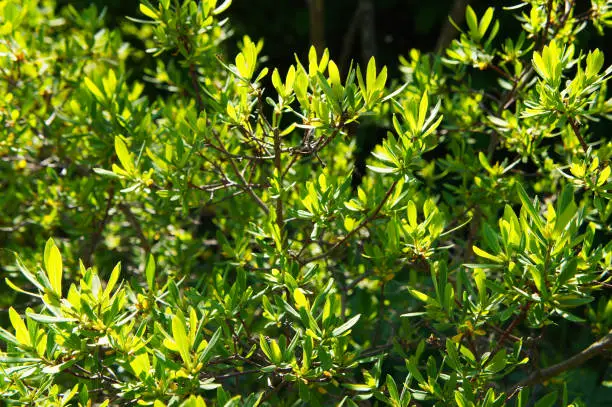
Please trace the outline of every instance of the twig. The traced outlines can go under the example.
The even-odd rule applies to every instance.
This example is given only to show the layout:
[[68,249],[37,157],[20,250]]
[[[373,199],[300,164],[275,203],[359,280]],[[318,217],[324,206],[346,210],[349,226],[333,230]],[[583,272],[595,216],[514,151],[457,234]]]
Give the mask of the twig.
[[612,349],[612,330],[601,339],[591,344],[590,346],[566,360],[550,367],[541,370],[532,374],[525,379],[516,384],[509,393],[507,401],[519,390],[524,387],[534,385],[545,381],[564,372],[579,366],[596,356],[608,350]]
[[[269,213],[269,208],[253,190],[253,189],[249,187],[249,184],[240,171],[237,166],[234,159],[228,156],[228,160],[234,172],[243,184],[239,186],[242,188],[251,196],[264,212],[267,216]],[[224,151],[228,153],[221,140],[219,136],[215,133],[213,133],[218,142],[220,146]],[[210,163],[214,165],[214,161],[209,161]]]
[[276,222],[279,229],[279,233],[281,234],[281,241],[284,240],[282,236],[285,222],[284,217],[282,192],[283,186],[283,173],[281,151],[281,138],[280,133],[278,128],[273,128],[274,146],[274,164],[278,178],[280,190],[278,192],[278,196],[276,200]]
[[511,335],[512,330],[516,327],[519,322],[523,320],[525,316],[531,305],[531,303],[528,303],[521,306],[521,310],[520,314],[516,317],[504,331],[501,336],[496,347],[493,352],[493,356],[498,352],[503,345],[503,343],[509,335]]
[[358,226],[353,229],[348,233],[339,241],[335,244],[327,251],[318,255],[305,259],[300,260],[301,266],[309,263],[315,261],[322,259],[328,256],[335,251],[338,247],[342,245],[356,233],[374,219],[375,219],[390,196],[394,190],[396,186],[400,179],[396,179],[387,191],[385,195],[381,201],[371,214],[361,222]]
[[588,146],[585,140],[581,134],[580,135],[580,130],[577,121],[572,117],[570,117],[568,121],[569,121],[570,125],[571,126],[574,133],[578,139],[585,153],[585,155],[588,151]]

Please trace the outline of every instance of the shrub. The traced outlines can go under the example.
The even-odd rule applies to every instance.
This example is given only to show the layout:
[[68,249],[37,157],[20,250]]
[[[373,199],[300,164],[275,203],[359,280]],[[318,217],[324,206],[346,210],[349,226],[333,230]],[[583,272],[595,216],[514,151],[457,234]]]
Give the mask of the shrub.
[[[265,66],[261,43],[244,36],[236,57],[226,56],[222,45],[231,34],[223,13],[231,1],[141,2],[141,18],[130,18],[120,29],[105,29],[104,16],[93,7],[78,13],[71,5],[56,13],[52,1],[10,0],[0,3],[1,66],[0,213],[3,270],[9,290],[1,301],[11,306],[0,334],[0,396],[9,405],[65,406],[114,405],[190,406],[331,405],[581,406],[598,399],[586,389],[602,380],[572,370],[612,348],[612,301],[609,296],[612,247],[610,239],[612,143],[597,122],[610,120],[612,102],[605,95],[610,74],[601,51],[582,49],[576,39],[584,28],[602,31],[612,23],[610,1],[593,0],[587,12],[578,12],[573,1],[525,1],[511,11],[523,27],[519,37],[498,39],[500,24],[492,7],[479,16],[468,6],[465,29],[442,56],[411,51],[408,58],[400,57],[402,80],[389,83],[387,69],[371,61],[342,74],[326,50],[321,56],[313,49],[284,72]],[[356,132],[363,121],[386,129],[386,138],[374,148],[363,177],[354,177]],[[129,74],[135,62],[146,68],[144,79]],[[581,329],[563,344],[559,331]],[[592,365],[589,371],[603,377],[610,368]],[[123,41],[135,37],[147,53]]]

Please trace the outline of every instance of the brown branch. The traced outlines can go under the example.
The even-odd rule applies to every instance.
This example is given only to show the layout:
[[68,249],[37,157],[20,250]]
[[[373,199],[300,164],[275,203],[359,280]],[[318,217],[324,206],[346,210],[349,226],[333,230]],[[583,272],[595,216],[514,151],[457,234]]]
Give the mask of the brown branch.
[[510,394],[509,398],[522,388],[544,382],[545,381],[566,371],[573,369],[583,364],[598,355],[604,352],[612,349],[612,329],[609,333],[599,340],[591,344],[590,346],[566,360],[550,367],[533,373],[525,379],[516,384],[509,393]]
[[495,355],[499,351],[507,337],[510,335],[512,331],[524,318],[532,303],[528,303],[521,306],[521,310],[520,314],[516,317],[504,331],[501,336],[495,349],[492,354]]
[[[281,117],[281,112],[274,112],[274,123],[278,125],[272,128],[274,148],[274,165],[278,179],[279,186],[278,196],[276,199],[276,206],[275,210],[276,216],[276,223],[279,229],[279,233],[281,234],[281,244],[284,246],[283,230],[285,225],[283,203],[283,184],[284,172],[282,166],[282,142],[279,128],[278,127]],[[258,97],[261,104],[262,102],[261,92]],[[260,106],[261,114],[263,114],[263,110]]]
[[387,191],[385,195],[381,201],[371,214],[362,221],[358,226],[353,229],[348,233],[339,241],[335,244],[327,251],[315,256],[306,259],[298,260],[302,265],[308,264],[308,263],[322,259],[328,256],[333,253],[336,249],[342,245],[356,233],[370,222],[376,218],[384,205],[394,190],[400,179],[396,179]]
[[[269,213],[269,208],[255,192],[249,186],[249,182],[245,178],[238,168],[235,161],[232,157],[227,157],[231,167],[236,175],[240,180],[242,184],[238,186],[244,189],[254,200],[264,212],[267,216]],[[216,138],[219,145],[225,153],[229,153],[225,147],[224,147],[219,135],[213,132],[214,137]],[[213,161],[208,161],[212,164],[215,165]]]
[[588,148],[589,148],[585,140],[581,134],[580,131],[579,126],[576,120],[572,117],[571,116],[568,120],[572,129],[574,133],[578,139],[585,154],[588,152]]

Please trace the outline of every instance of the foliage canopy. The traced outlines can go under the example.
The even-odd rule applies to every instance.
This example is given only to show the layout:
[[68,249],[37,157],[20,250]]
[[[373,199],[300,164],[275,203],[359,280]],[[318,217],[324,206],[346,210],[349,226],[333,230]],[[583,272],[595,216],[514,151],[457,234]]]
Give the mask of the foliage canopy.
[[[508,9],[466,10],[466,26],[442,56],[412,51],[400,60],[402,79],[392,81],[375,59],[342,73],[327,51],[319,55],[313,48],[283,73],[264,63],[263,42],[243,37],[238,55],[225,55],[223,42],[232,41],[224,13],[232,1],[141,1],[139,16],[112,30],[105,27],[104,13],[93,7],[79,13],[70,5],[57,12],[51,0],[9,0],[0,2],[0,177],[0,256],[7,292],[1,301],[9,309],[0,332],[0,396],[9,405],[66,406],[116,405],[173,406],[341,405],[440,406],[582,406],[598,400],[578,385],[574,369],[598,355],[604,360],[612,345],[611,140],[599,135],[612,116],[612,100],[605,97],[611,72],[601,51],[581,48],[575,37],[584,29],[603,31],[612,24],[612,2],[592,0],[588,11],[578,12],[572,0],[524,1]],[[361,123],[374,123],[388,133],[372,152],[363,177],[355,177],[356,132]],[[497,13],[513,13],[523,28],[518,38],[502,38]],[[560,329],[583,331],[567,352],[553,337]],[[130,74],[130,64],[154,61],[142,79]],[[605,383],[610,384],[610,367],[592,366]],[[139,50],[123,40],[136,36],[145,47]],[[158,97],[144,97],[145,86],[156,86]],[[482,75],[494,74],[494,82],[482,81]]]

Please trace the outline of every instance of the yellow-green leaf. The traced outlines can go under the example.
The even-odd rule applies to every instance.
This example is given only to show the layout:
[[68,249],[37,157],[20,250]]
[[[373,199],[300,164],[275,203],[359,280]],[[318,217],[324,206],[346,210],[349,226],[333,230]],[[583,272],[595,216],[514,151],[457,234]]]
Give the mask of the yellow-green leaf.
[[493,261],[497,263],[501,263],[504,261],[501,257],[493,255],[481,249],[476,246],[472,246],[473,250],[476,255]]
[[296,288],[293,293],[295,302],[297,309],[304,308],[308,310],[310,309],[309,302],[303,292],[300,288]]
[[59,250],[52,240],[49,247],[48,261],[46,265],[46,269],[48,278],[52,288],[55,293],[61,298],[62,292],[62,259]]
[[26,325],[17,312],[13,307],[10,307],[9,312],[9,317],[12,325],[15,330],[16,334],[15,336],[20,344],[27,346],[31,346],[30,337]]
[[150,369],[150,362],[146,351],[141,351],[130,359],[130,367],[133,369],[135,376],[139,377],[143,371],[147,376]]
[[417,209],[415,203],[411,200],[410,200],[407,205],[407,213],[409,225],[413,228],[415,228],[418,226],[417,219]]
[[419,107],[418,126],[418,130],[422,130],[426,119],[428,106],[428,95],[427,91],[425,91],[421,99]]
[[156,19],[158,18],[158,14],[153,10],[146,5],[141,3],[139,9],[140,7],[140,11],[146,16],[152,19]]
[[96,99],[100,103],[104,102],[105,98],[101,91],[93,81],[87,77],[85,77],[84,80],[85,85],[92,94]]
[[191,365],[191,361],[189,340],[187,336],[185,324],[183,318],[178,314],[173,317],[172,322],[172,328],[173,338],[176,344],[182,359],[189,366]]
[[104,292],[103,297],[107,298],[110,297],[110,293],[111,293],[118,280],[121,268],[121,263],[119,262],[114,268],[108,281]]
[[133,171],[134,167],[131,156],[124,141],[122,140],[120,136],[115,136],[115,150],[118,157],[122,165],[124,170],[130,173]]

